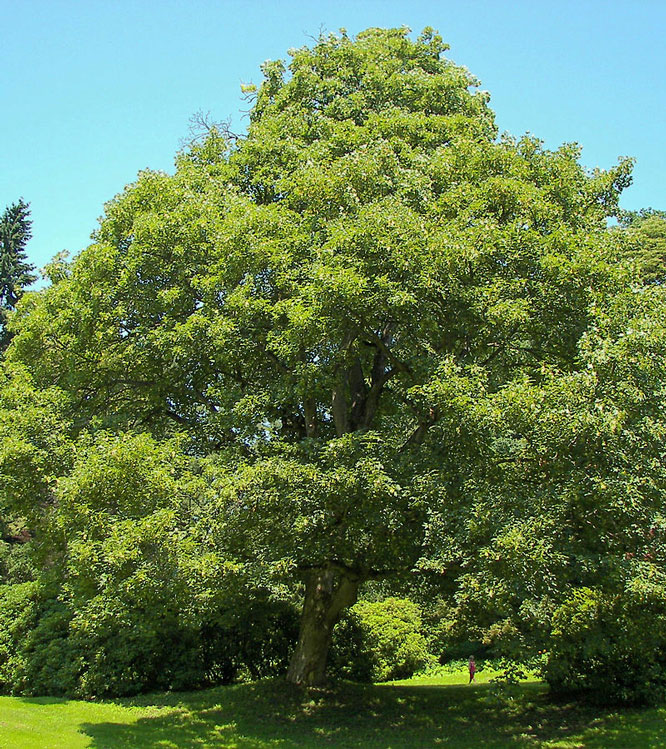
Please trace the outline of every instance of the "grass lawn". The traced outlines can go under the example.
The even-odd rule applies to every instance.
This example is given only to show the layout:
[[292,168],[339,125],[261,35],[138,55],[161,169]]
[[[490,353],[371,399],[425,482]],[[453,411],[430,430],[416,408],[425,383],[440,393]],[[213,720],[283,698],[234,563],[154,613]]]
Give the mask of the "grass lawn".
[[492,673],[481,671],[478,685],[467,686],[464,671],[381,685],[340,684],[329,690],[302,692],[274,679],[189,693],[155,695],[97,703],[53,699],[0,697],[0,748],[5,749],[75,749],[79,747],[149,747],[158,748],[209,747],[259,748],[334,747],[563,747],[629,748],[666,747],[666,708],[639,710],[601,710],[570,703],[549,703],[544,685],[536,681],[524,683],[511,694],[500,695],[488,681]]

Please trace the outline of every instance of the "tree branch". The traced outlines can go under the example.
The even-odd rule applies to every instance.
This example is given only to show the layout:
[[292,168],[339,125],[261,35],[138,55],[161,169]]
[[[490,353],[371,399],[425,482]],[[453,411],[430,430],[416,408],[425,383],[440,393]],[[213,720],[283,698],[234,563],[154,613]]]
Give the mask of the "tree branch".
[[409,447],[413,445],[419,446],[424,440],[429,430],[438,420],[439,416],[435,408],[431,407],[429,411],[429,418],[421,422],[414,431],[403,444],[399,450],[400,454]]

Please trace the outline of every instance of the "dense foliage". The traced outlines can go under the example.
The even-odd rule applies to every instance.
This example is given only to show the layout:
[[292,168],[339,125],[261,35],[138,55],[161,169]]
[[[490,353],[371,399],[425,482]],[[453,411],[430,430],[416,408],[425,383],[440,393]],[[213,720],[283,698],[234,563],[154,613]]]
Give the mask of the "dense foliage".
[[[482,638],[528,656],[549,641],[554,613],[579,589],[622,590],[664,566],[664,296],[660,283],[644,284],[628,257],[629,235],[606,228],[629,177],[630,163],[588,174],[575,144],[549,151],[534,137],[498,137],[487,96],[468,72],[444,58],[445,44],[429,29],[412,42],[406,30],[369,30],[357,36],[325,36],[312,48],[293,50],[291,63],[266,62],[246,138],[230,144],[216,129],[178,156],[175,175],[147,172],[108,204],[94,243],[70,264],[59,258],[49,268],[51,287],[23,298],[12,326],[0,404],[0,502],[26,520],[43,567],[55,582],[54,600],[69,610],[68,643],[81,633],[104,664],[84,656],[82,692],[93,693],[185,683],[167,675],[182,668],[157,666],[169,643],[189,643],[183,612],[194,612],[193,644],[207,625],[249,609],[260,622],[265,600],[284,611],[296,593],[303,595],[302,623],[287,677],[296,684],[321,682],[334,626],[366,582],[411,571],[438,590],[467,639]],[[264,661],[279,670],[285,654],[278,646]]]

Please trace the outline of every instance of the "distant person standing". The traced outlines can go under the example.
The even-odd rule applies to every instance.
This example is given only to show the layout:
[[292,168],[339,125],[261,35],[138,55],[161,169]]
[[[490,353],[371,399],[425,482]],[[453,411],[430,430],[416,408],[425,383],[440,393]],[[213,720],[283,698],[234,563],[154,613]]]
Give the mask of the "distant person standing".
[[469,685],[473,682],[476,683],[475,678],[476,666],[474,657],[473,655],[469,657],[468,669],[469,667]]

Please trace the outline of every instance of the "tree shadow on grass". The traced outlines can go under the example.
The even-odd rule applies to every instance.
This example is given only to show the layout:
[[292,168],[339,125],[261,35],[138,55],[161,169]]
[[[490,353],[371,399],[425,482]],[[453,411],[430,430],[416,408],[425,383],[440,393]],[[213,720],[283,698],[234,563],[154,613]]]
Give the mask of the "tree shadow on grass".
[[64,704],[68,702],[68,699],[64,697],[57,697],[42,696],[38,697],[26,697],[16,698],[27,704],[43,705]]
[[164,708],[151,717],[142,717],[132,724],[102,723],[81,725],[80,730],[92,738],[91,746],[97,749],[116,747],[235,747],[239,749],[270,747],[389,747],[393,749],[421,747],[467,747],[479,745],[490,748],[542,746],[567,739],[569,747],[655,747],[664,745],[658,726],[663,723],[665,712],[653,711],[604,712],[574,703],[549,703],[543,684],[527,684],[507,695],[498,695],[490,685],[465,686],[369,686],[345,683],[326,690],[299,690],[275,679],[181,695],[149,696],[120,702],[126,706],[159,706]]

